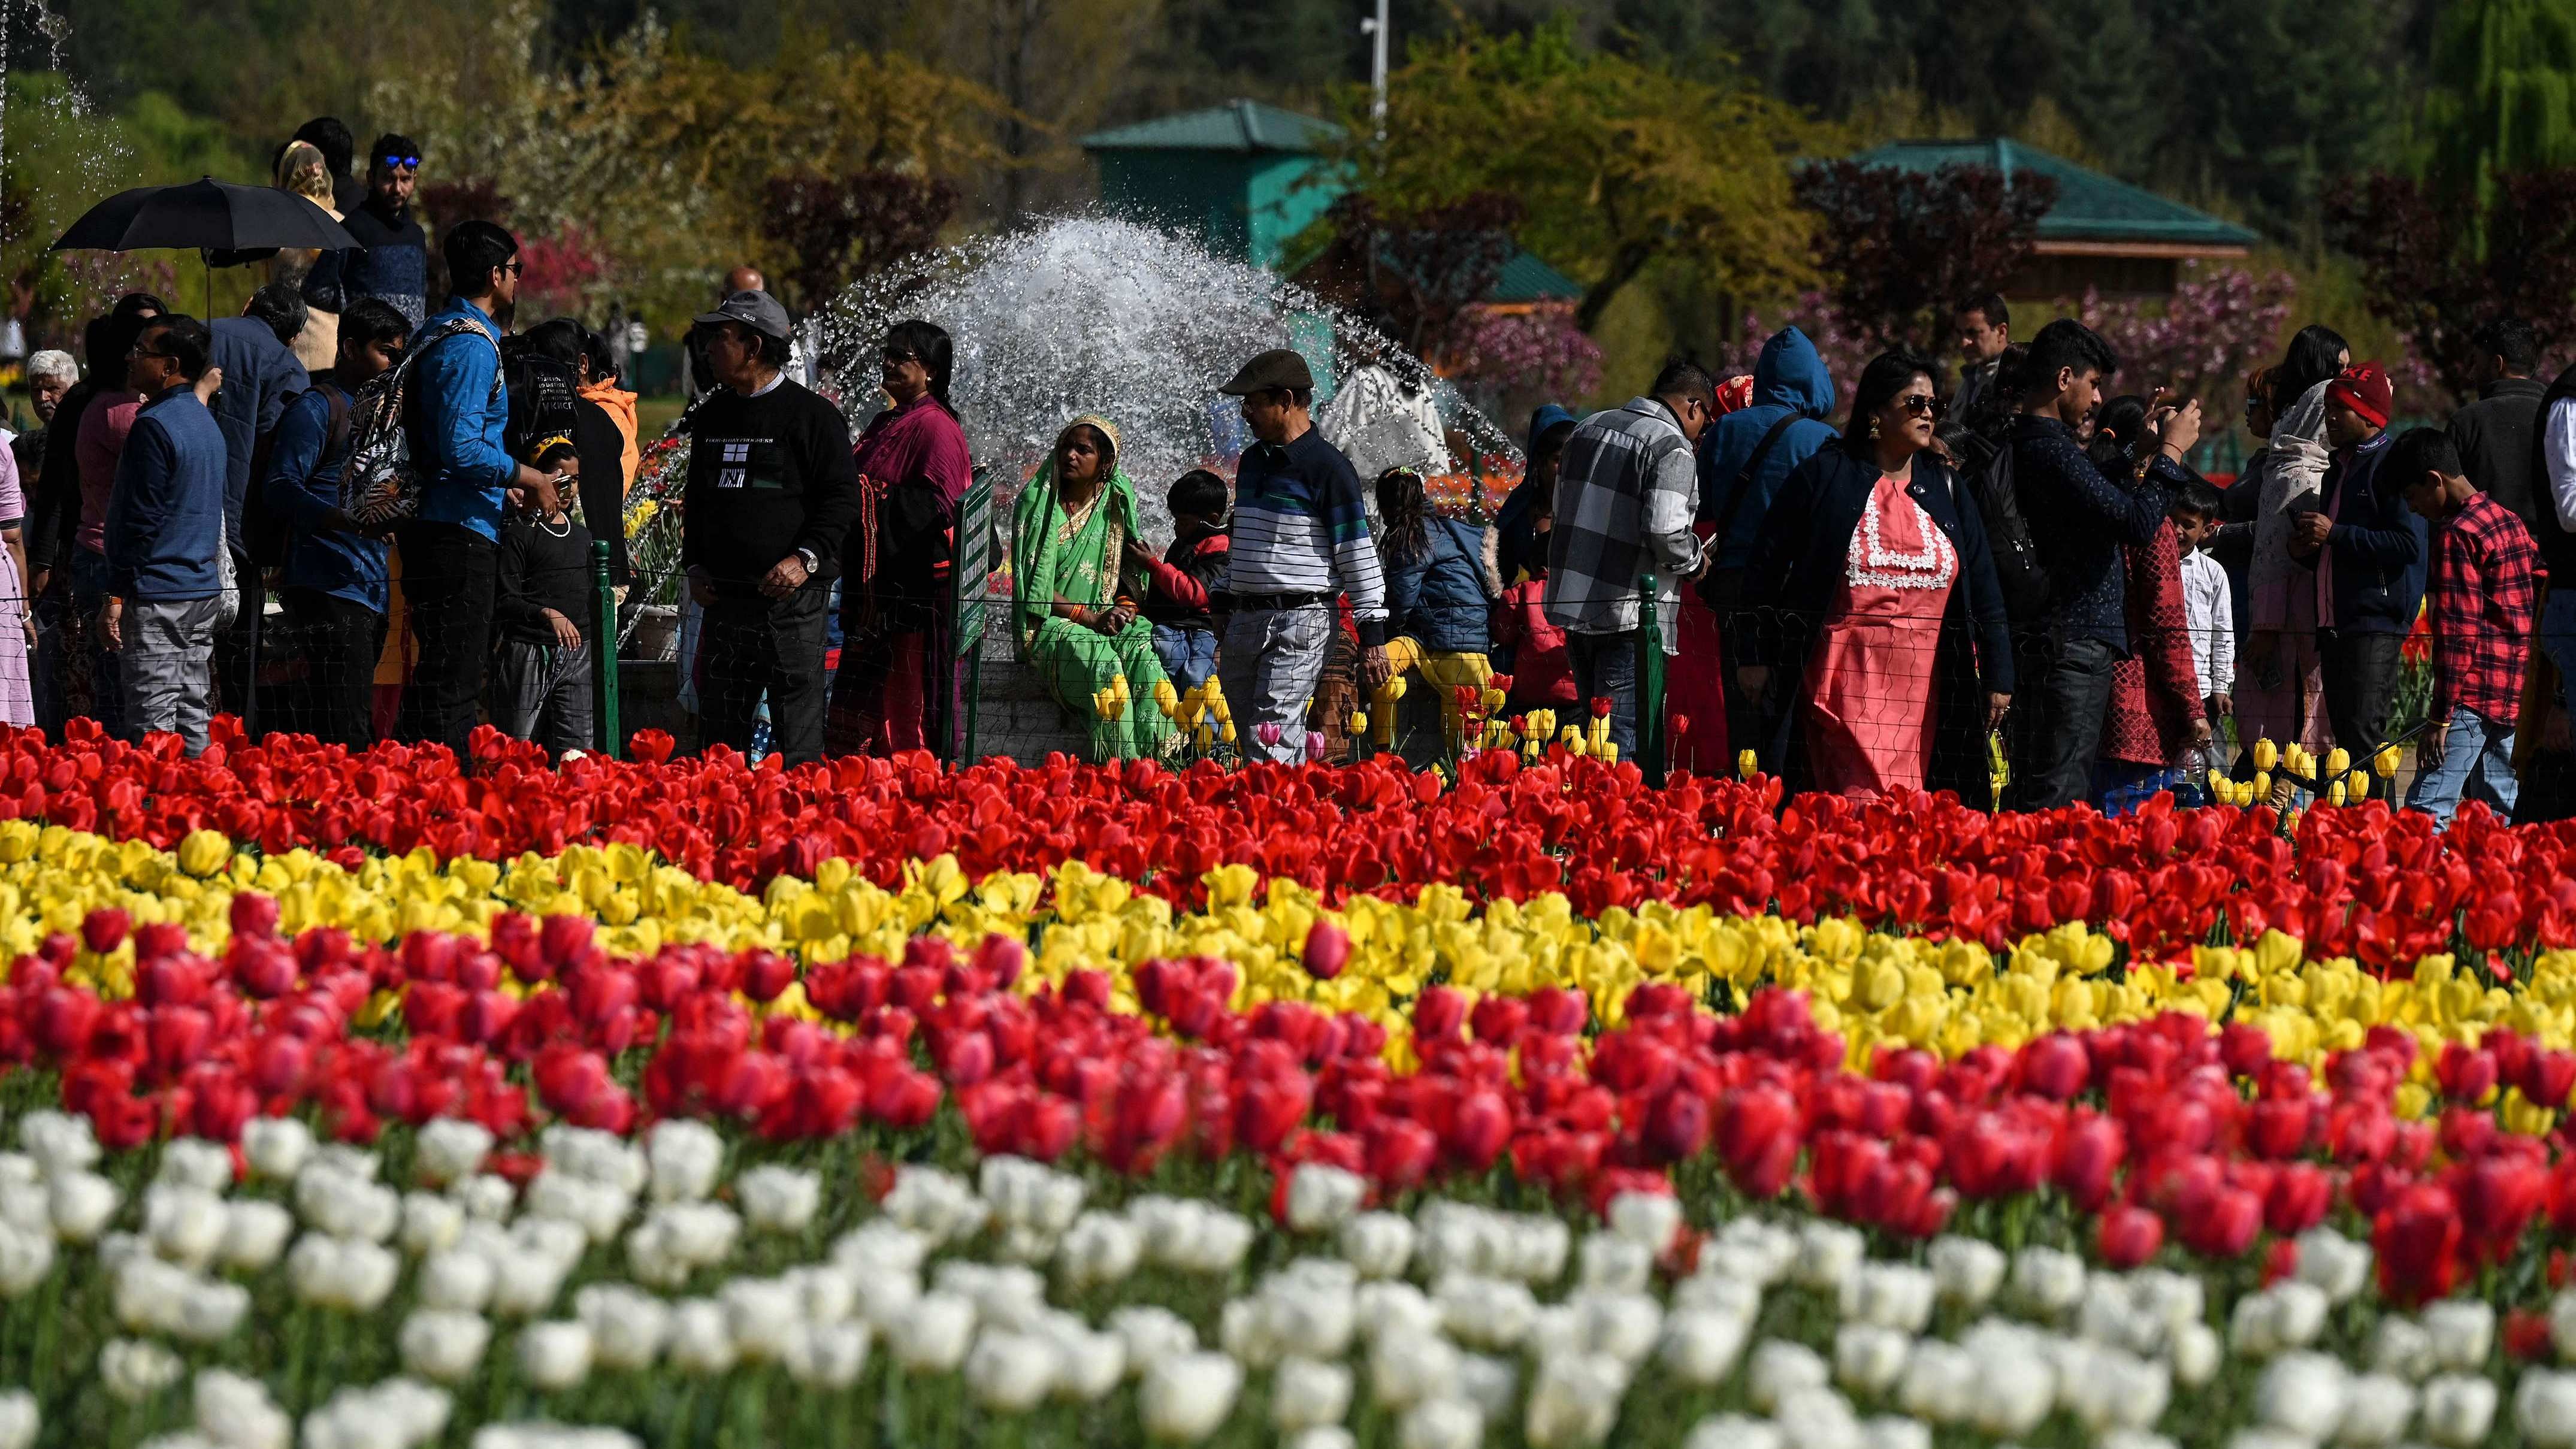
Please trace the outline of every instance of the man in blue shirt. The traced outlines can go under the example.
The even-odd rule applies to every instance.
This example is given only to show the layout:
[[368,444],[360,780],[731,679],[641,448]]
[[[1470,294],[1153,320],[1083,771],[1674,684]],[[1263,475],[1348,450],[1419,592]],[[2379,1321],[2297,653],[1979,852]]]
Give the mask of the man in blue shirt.
[[2080,437],[2100,399],[2100,380],[2117,371],[2117,360],[2102,337],[2071,319],[2060,319],[2037,333],[2017,379],[2023,394],[2010,438],[2015,493],[2050,586],[2044,623],[2021,644],[2015,672],[2021,683],[2009,804],[2024,811],[2058,808],[2085,797],[2111,698],[2114,666],[2128,655],[2122,547],[2151,544],[2186,476],[2179,465],[2200,434],[2197,400],[2162,416],[2156,456],[2138,487],[2105,478],[2087,457]]
[[420,355],[405,380],[415,467],[421,483],[419,514],[398,531],[403,583],[416,654],[396,733],[402,739],[446,744],[470,768],[469,738],[478,718],[497,588],[497,542],[505,507],[533,507],[550,516],[558,510],[558,485],[578,472],[569,460],[549,474],[527,466],[510,455],[504,442],[508,411],[497,341],[514,312],[522,267],[515,238],[494,223],[469,220],[449,229],[442,247],[455,295],[414,337],[411,348]]
[[120,655],[127,730],[138,740],[147,733],[177,731],[192,757],[206,749],[211,700],[211,649],[221,603],[225,450],[223,434],[194,385],[208,369],[211,338],[202,322],[176,314],[153,318],[131,352],[127,383],[147,399],[127,438],[108,503],[103,542],[110,579],[99,625],[104,646]]
[[288,399],[311,386],[307,372],[290,347],[307,323],[308,308],[293,284],[273,281],[254,292],[242,316],[212,321],[212,365],[221,373],[222,385],[211,406],[227,445],[225,531],[242,595],[233,624],[219,632],[215,663],[220,707],[242,716],[246,730],[256,735],[258,728],[253,690],[259,624],[265,601],[260,569],[277,561],[261,512],[249,499],[253,472],[274,435]]
[[344,209],[343,227],[359,244],[357,249],[336,254],[321,265],[335,267],[341,295],[350,303],[369,295],[386,299],[416,325],[423,319],[427,288],[427,243],[424,231],[408,208],[417,184],[421,148],[405,136],[389,132],[379,137],[370,149],[366,199],[354,209]]
[[342,473],[351,445],[350,402],[356,391],[395,365],[409,342],[410,324],[393,305],[378,297],[356,302],[340,319],[335,365],[286,405],[276,431],[262,488],[265,511],[285,528],[281,594],[289,629],[306,663],[306,684],[290,717],[290,727],[359,750],[374,742],[371,702],[376,664],[382,651],[388,603],[387,544],[356,531],[340,505]]

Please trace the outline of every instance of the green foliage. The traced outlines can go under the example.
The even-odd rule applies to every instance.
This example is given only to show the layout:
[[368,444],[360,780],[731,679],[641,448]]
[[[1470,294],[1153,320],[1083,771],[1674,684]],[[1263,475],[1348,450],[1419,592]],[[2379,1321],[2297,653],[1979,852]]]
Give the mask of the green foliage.
[[[2431,175],[2442,192],[2471,201],[2480,216],[2494,203],[2499,174],[2576,163],[2576,0],[2459,0],[2443,12],[2433,45],[2433,86],[2425,99],[2423,132],[2431,141]],[[2487,239],[2482,225],[2476,240],[2482,252]]]
[[1586,284],[1577,320],[1592,326],[1621,289],[1661,255],[1694,254],[1731,290],[1770,293],[1808,279],[1808,220],[1790,194],[1790,160],[1815,146],[1823,134],[1799,114],[1736,78],[1678,75],[1633,58],[1579,47],[1568,23],[1559,20],[1526,35],[1464,34],[1452,41],[1419,43],[1391,79],[1386,141],[1372,140],[1364,88],[1343,89],[1336,108],[1347,138],[1340,156],[1361,191],[1401,208],[1456,201],[1480,191],[1519,197],[1527,211],[1518,239],[1531,250]]

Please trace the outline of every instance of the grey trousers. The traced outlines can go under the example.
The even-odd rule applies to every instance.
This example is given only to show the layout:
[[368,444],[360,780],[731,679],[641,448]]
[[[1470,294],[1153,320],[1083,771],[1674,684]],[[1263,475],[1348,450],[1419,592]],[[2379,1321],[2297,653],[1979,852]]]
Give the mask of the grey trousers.
[[180,734],[192,758],[207,748],[212,686],[211,658],[219,601],[218,597],[178,601],[130,600],[123,612],[120,628],[123,640],[120,669],[127,727],[137,739],[154,731]]
[[506,638],[499,643],[492,661],[488,702],[495,727],[518,739],[534,741],[553,754],[594,748],[593,689],[589,642],[570,649]]
[[[1337,625],[1335,608],[1321,603],[1291,610],[1255,610],[1231,614],[1218,659],[1218,676],[1237,731],[1237,746],[1246,760],[1264,758],[1290,764],[1304,759],[1307,709],[1321,678],[1330,642]],[[1278,742],[1266,745],[1261,739],[1263,724],[1278,726]]]

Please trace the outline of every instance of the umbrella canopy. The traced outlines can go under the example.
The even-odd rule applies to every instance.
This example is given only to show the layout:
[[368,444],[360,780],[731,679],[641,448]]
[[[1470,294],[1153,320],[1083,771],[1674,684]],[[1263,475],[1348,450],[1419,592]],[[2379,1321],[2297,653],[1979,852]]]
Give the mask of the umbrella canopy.
[[100,249],[122,251],[150,248],[214,249],[289,248],[348,249],[359,243],[323,209],[298,194],[274,188],[234,185],[207,178],[195,183],[131,189],[103,201],[84,214],[53,245],[53,249]]

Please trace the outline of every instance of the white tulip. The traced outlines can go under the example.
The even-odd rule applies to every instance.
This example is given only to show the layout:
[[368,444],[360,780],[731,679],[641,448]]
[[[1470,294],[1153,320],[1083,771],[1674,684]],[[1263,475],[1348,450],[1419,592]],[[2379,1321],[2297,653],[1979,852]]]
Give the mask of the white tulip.
[[936,1242],[957,1241],[980,1231],[990,1216],[990,1206],[961,1179],[937,1168],[909,1165],[898,1169],[895,1184],[880,1204],[881,1211],[897,1226],[913,1230]]
[[282,1181],[294,1178],[312,1153],[315,1145],[311,1130],[297,1118],[259,1117],[244,1123],[241,1140],[245,1162],[252,1174],[263,1178]]
[[42,1422],[39,1406],[32,1393],[23,1389],[0,1390],[0,1449],[32,1449]]
[[192,1397],[196,1427],[208,1440],[224,1449],[287,1449],[293,1437],[293,1423],[270,1399],[264,1385],[258,1380],[220,1369],[207,1369],[196,1375]]
[[1052,1344],[1041,1335],[989,1328],[978,1335],[961,1368],[969,1391],[979,1405],[991,1413],[1024,1414],[1039,1406],[1054,1387],[1059,1361]]
[[1606,1356],[1631,1370],[1654,1350],[1662,1330],[1664,1312],[1654,1298],[1642,1292],[1610,1292],[1586,1288],[1572,1295],[1566,1303],[1573,1316],[1576,1348],[1582,1352]]
[[450,1197],[415,1190],[403,1196],[399,1241],[402,1250],[410,1256],[423,1257],[453,1246],[461,1237],[466,1219],[464,1208]]
[[516,1208],[518,1192],[508,1179],[492,1174],[479,1174],[461,1179],[449,1187],[448,1195],[460,1205],[469,1219],[495,1223],[506,1222]]
[[2130,1429],[2115,1429],[2105,1434],[2097,1441],[2095,1449],[2177,1449],[2174,1441],[2160,1434]]
[[2185,1325],[2206,1325],[2206,1296],[2202,1280],[2193,1275],[2160,1269],[2143,1269],[2128,1275],[2132,1301],[2139,1311],[2163,1323],[2169,1336]]
[[168,1349],[150,1340],[112,1339],[102,1346],[98,1358],[101,1381],[111,1395],[127,1403],[139,1403],[176,1384],[186,1371],[180,1359]]
[[2536,1368],[2523,1372],[2514,1399],[2514,1418],[2526,1444],[2535,1449],[2567,1449],[2576,1443],[2576,1374]]
[[1749,1327],[1758,1318],[1763,1300],[1763,1286],[1749,1279],[1713,1275],[1702,1272],[1676,1283],[1671,1296],[1672,1309],[1677,1312],[1687,1309],[1714,1312],[1737,1320]]
[[712,1194],[722,1165],[724,1146],[721,1136],[701,1122],[686,1118],[667,1118],[653,1126],[647,1143],[650,1195],[657,1203],[702,1199]]
[[1605,1441],[1617,1422],[1628,1379],[1626,1366],[1603,1355],[1580,1354],[1555,1357],[1541,1363],[1531,1387],[1524,1418],[1525,1439],[1532,1449],[1591,1449]]
[[1282,1353],[1321,1359],[1338,1359],[1346,1353],[1357,1329],[1356,1298],[1350,1289],[1275,1283],[1265,1290],[1270,1335]]
[[1067,1286],[1076,1289],[1117,1284],[1133,1274],[1143,1259],[1144,1239],[1139,1229],[1125,1217],[1097,1211],[1082,1213],[1060,1238],[1055,1259],[1057,1271]]
[[1571,1230],[1563,1220],[1543,1214],[1514,1214],[1505,1218],[1507,1231],[1497,1272],[1534,1285],[1550,1284],[1562,1277],[1572,1246]]
[[476,1121],[442,1116],[422,1125],[415,1142],[414,1170],[422,1181],[433,1186],[444,1186],[477,1175],[494,1144],[493,1133]]
[[2413,1421],[2417,1397],[2412,1385],[2392,1375],[2373,1373],[2351,1379],[2346,1410],[2333,1435],[2335,1442],[2353,1449],[2379,1449],[2402,1440]]
[[261,1272],[277,1261],[294,1229],[293,1216],[281,1204],[253,1199],[232,1200],[225,1205],[223,1229],[215,1257],[223,1267],[237,1271]]
[[1276,1362],[1283,1352],[1272,1329],[1267,1300],[1255,1298],[1229,1300],[1219,1312],[1218,1349],[1246,1366],[1255,1369],[1266,1368]]
[[1359,1213],[1342,1224],[1338,1237],[1339,1252],[1367,1279],[1391,1279],[1403,1276],[1415,1250],[1418,1233],[1412,1221],[1399,1214],[1384,1212]]
[[2437,1371],[2432,1338],[2418,1321],[2392,1312],[2380,1320],[2371,1344],[2370,1362],[2373,1369],[2413,1382],[2420,1382]]
[[1440,1332],[1441,1312],[1421,1289],[1406,1281],[1372,1280],[1361,1284],[1354,1295],[1359,1331],[1372,1342],[1388,1336],[1436,1335]]
[[1442,1281],[1433,1290],[1433,1300],[1441,1309],[1445,1330],[1458,1339],[1472,1346],[1506,1349],[1518,1346],[1535,1320],[1539,1304],[1524,1283],[1496,1278],[1461,1276]]
[[199,1189],[221,1195],[234,1185],[235,1175],[231,1151],[221,1144],[194,1137],[174,1138],[165,1147],[154,1178],[156,1184]]
[[103,1177],[85,1170],[67,1170],[49,1175],[48,1210],[54,1235],[62,1242],[79,1245],[92,1242],[104,1231],[122,1203],[116,1187]]
[[380,1175],[381,1159],[373,1150],[351,1144],[335,1143],[321,1143],[312,1148],[309,1162],[327,1171],[365,1182],[375,1182]]
[[1501,1356],[1461,1353],[1454,1394],[1476,1407],[1488,1423],[1508,1419],[1514,1413],[1520,1398],[1519,1373],[1515,1361]]
[[978,1194],[986,1200],[997,1220],[1026,1231],[1036,1238],[1052,1239],[1064,1232],[1080,1213],[1087,1189],[1081,1179],[1032,1160],[1009,1155],[988,1156],[979,1166]]
[[1683,1225],[1684,1215],[1678,1197],[1660,1193],[1623,1192],[1613,1197],[1608,1205],[1607,1220],[1611,1230],[1638,1243],[1657,1257],[1669,1250]]
[[1140,1376],[1152,1362],[1196,1352],[1200,1346],[1194,1328],[1185,1320],[1166,1309],[1152,1305],[1132,1305],[1113,1310],[1108,1319],[1107,1329],[1122,1341],[1129,1370]]
[[739,1356],[731,1338],[725,1306],[710,1298],[690,1298],[672,1304],[667,1351],[669,1365],[685,1373],[707,1376],[723,1375],[733,1367]]
[[797,1297],[802,1318],[812,1324],[833,1324],[849,1320],[854,1316],[857,1304],[857,1286],[846,1271],[831,1265],[808,1265],[788,1270],[782,1277]]
[[40,1186],[43,1180],[43,1169],[33,1157],[23,1152],[12,1150],[0,1150],[0,1188],[19,1186]]
[[1507,1250],[1505,1239],[1510,1231],[1501,1214],[1484,1208],[1434,1196],[1422,1206],[1417,1218],[1422,1266],[1433,1278],[1453,1273],[1478,1274],[1493,1272]]
[[792,1337],[781,1360],[791,1380],[806,1387],[835,1392],[854,1385],[865,1366],[870,1346],[869,1330],[863,1322],[847,1321],[801,1324]]
[[1785,1399],[1774,1413],[1787,1441],[1804,1449],[1863,1449],[1859,1422],[1846,1401],[1829,1388],[1810,1388],[1797,1391]]
[[286,1267],[295,1292],[302,1301],[347,1312],[372,1312],[390,1294],[400,1269],[399,1259],[390,1251],[372,1242],[339,1240],[319,1233],[308,1233],[299,1238],[287,1255]]
[[41,1178],[24,1181],[0,1182],[0,1226],[12,1227],[20,1231],[51,1239],[53,1235],[50,1207],[50,1194]]
[[591,1328],[597,1366],[611,1370],[640,1370],[653,1366],[671,1329],[671,1309],[660,1299],[622,1284],[602,1283],[583,1287],[574,1295],[574,1314]]
[[[1732,1220],[1720,1230],[1713,1244],[1731,1257],[1732,1267],[1749,1271],[1730,1272],[1730,1276],[1748,1277],[1766,1287],[1785,1278],[1803,1250],[1800,1235],[1786,1228],[1758,1218],[1745,1217]],[[1709,1261],[1704,1254],[1703,1265]]]
[[296,1211],[308,1227],[335,1237],[376,1242],[390,1237],[400,1223],[400,1196],[387,1187],[343,1170],[329,1161],[315,1160],[296,1175],[294,1196]]
[[1071,1315],[1056,1315],[1042,1328],[1056,1351],[1058,1367],[1055,1389],[1057,1398],[1074,1403],[1093,1403],[1108,1396],[1126,1376],[1128,1361],[1123,1339],[1112,1333],[1091,1331]]
[[1405,1413],[1399,1424],[1397,1442],[1400,1449],[1474,1449],[1482,1441],[1484,1416],[1474,1405],[1458,1398],[1436,1398],[1418,1403]]
[[2276,1284],[2266,1292],[2273,1301],[2273,1336],[2278,1343],[2287,1348],[2303,1348],[2313,1343],[2322,1331],[2331,1304],[2324,1290],[2308,1282],[2293,1280]]
[[1655,1254],[1635,1239],[1605,1231],[1588,1233],[1581,1245],[1578,1276],[1582,1286],[1626,1292],[1642,1291],[1651,1279]]
[[53,1266],[55,1247],[50,1233],[32,1233],[0,1221],[0,1299],[16,1299],[30,1292],[48,1276]]
[[1749,1323],[1728,1313],[1702,1308],[1678,1308],[1666,1319],[1660,1358],[1666,1370],[1686,1385],[1697,1388],[1713,1388],[1730,1377],[1749,1337]]
[[1937,1292],[1934,1274],[1924,1269],[1896,1263],[1866,1263],[1845,1278],[1840,1293],[1839,1305],[1842,1317],[1901,1331],[1910,1336],[1921,1333],[1930,1320]]
[[517,1360],[521,1375],[534,1386],[545,1391],[563,1391],[577,1386],[589,1376],[593,1355],[592,1337],[586,1325],[573,1320],[551,1320],[529,1324],[519,1332]]
[[222,1244],[227,1218],[226,1202],[211,1190],[163,1180],[145,1190],[143,1232],[157,1255],[193,1270],[203,1271]]
[[422,1264],[415,1287],[422,1303],[429,1308],[480,1313],[490,1302],[498,1273],[491,1259],[474,1249],[456,1248],[431,1254]]
[[2548,1326],[2553,1347],[2562,1362],[2576,1361],[2576,1288],[2561,1291],[2552,1298],[2548,1313]]
[[1932,1449],[1931,1426],[1916,1420],[1891,1416],[1878,1416],[1864,1421],[1861,1426],[1863,1449]]
[[184,1269],[148,1255],[133,1255],[118,1263],[112,1273],[112,1307],[118,1323],[129,1330],[163,1333],[175,1330],[180,1320],[180,1304],[193,1277]]
[[1274,1376],[1271,1394],[1272,1422],[1282,1435],[1290,1435],[1307,1428],[1340,1424],[1347,1415],[1354,1387],[1351,1372],[1345,1365],[1292,1356],[1280,1363]]
[[2373,1260],[2372,1250],[2367,1244],[2354,1242],[2331,1228],[2319,1224],[2298,1235],[2296,1279],[2317,1286],[2335,1304],[2357,1297],[2368,1284]]
[[2422,1311],[2421,1323],[2431,1338],[2434,1362],[2442,1368],[2467,1373],[2483,1372],[2493,1344],[2496,1312],[2491,1304],[2478,1300],[2454,1298],[2431,1303]]
[[2087,1274],[2083,1262],[2072,1254],[2052,1248],[2027,1247],[2014,1257],[2011,1281],[2016,1296],[2024,1306],[2044,1316],[2052,1317],[2073,1308],[2081,1299]]
[[972,1301],[979,1321],[1023,1332],[1036,1326],[1047,1313],[1044,1280],[1033,1270],[1021,1264],[992,1265],[952,1260],[937,1267],[933,1288],[958,1294]]
[[91,1168],[100,1160],[101,1152],[87,1117],[48,1109],[28,1112],[19,1119],[18,1140],[26,1156],[35,1162],[43,1177],[48,1180]]
[[2001,1285],[2009,1262],[2002,1250],[1981,1240],[1952,1234],[1939,1237],[1928,1248],[1928,1264],[1940,1297],[1972,1310],[1984,1307]]
[[2472,1449],[2486,1440],[2497,1406],[2498,1391],[2495,1382],[2481,1376],[2445,1373],[2430,1378],[2422,1385],[2421,1418],[2425,1438],[2445,1449]]
[[1729,1414],[1709,1417],[1696,1424],[1685,1442],[1684,1449],[1787,1449],[1780,1426],[1769,1421],[1738,1415]]
[[889,1333],[889,1348],[906,1372],[956,1372],[969,1349],[976,1322],[975,1303],[961,1294],[940,1290],[924,1294],[899,1315],[895,1329]]
[[[542,1233],[514,1240],[511,1246],[493,1260],[494,1274],[488,1309],[497,1316],[529,1319],[545,1311],[553,1302],[578,1255],[565,1253],[542,1243]],[[571,1233],[576,1243],[581,1239],[580,1230],[567,1224],[554,1223]]]
[[2283,1355],[2268,1366],[2257,1384],[2254,1407],[2257,1422],[2315,1443],[2324,1440],[2342,1420],[2349,1396],[2349,1375],[2340,1363],[2325,1354],[2298,1352]]
[[1799,1257],[1792,1266],[1801,1284],[1830,1293],[1838,1293],[1845,1278],[1857,1269],[1865,1257],[1865,1241],[1858,1229],[1820,1219],[1807,1220],[1798,1233]]
[[804,1322],[798,1287],[782,1278],[740,1278],[727,1282],[717,1295],[726,1310],[728,1332],[738,1352],[747,1361],[782,1361],[794,1345],[794,1335]]
[[398,1346],[406,1370],[437,1382],[456,1383],[471,1374],[484,1357],[491,1331],[488,1322],[478,1314],[461,1310],[425,1308],[411,1312],[398,1334]]
[[2207,1385],[2215,1376],[2221,1360],[2221,1345],[2216,1332],[2204,1323],[2189,1323],[2172,1330],[2168,1347],[2169,1358],[2176,1382],[2187,1389]]
[[558,1123],[547,1127],[541,1135],[541,1152],[549,1167],[630,1195],[642,1191],[650,1174],[644,1150],[616,1133]]
[[2166,1347],[2167,1322],[2142,1308],[2132,1284],[2110,1273],[2095,1273],[2088,1279],[2083,1298],[2075,1313],[2075,1332],[2078,1339],[2142,1354],[2161,1354]]
[[632,1210],[632,1196],[624,1188],[551,1166],[530,1182],[522,1204],[525,1215],[574,1225],[591,1244],[605,1243],[615,1238]]
[[1139,1413],[1148,1439],[1165,1443],[1195,1443],[1211,1435],[1231,1413],[1242,1382],[1242,1367],[1224,1354],[1201,1352],[1163,1360],[1148,1367],[1138,1394]]
[[1970,1346],[1968,1351],[1980,1360],[1981,1378],[1972,1421],[1989,1435],[2016,1440],[2033,1432],[2049,1413],[2056,1400],[2055,1371],[2037,1352],[1997,1358],[1990,1351]]
[[1381,1335],[1373,1345],[1369,1361],[1373,1397],[1387,1409],[1401,1410],[1441,1394],[1454,1392],[1462,1360],[1456,1347],[1440,1337],[1417,1335]]
[[1281,1439],[1281,1449],[1357,1449],[1357,1440],[1349,1430],[1338,1425],[1309,1426]]
[[1944,1424],[1964,1422],[1974,1415],[1979,1387],[1979,1367],[1974,1358],[1958,1346],[1930,1338],[1916,1343],[1897,1388],[1896,1401],[1906,1412],[1920,1419]]
[[755,1230],[789,1234],[802,1233],[811,1225],[819,1209],[821,1185],[816,1173],[772,1164],[744,1172],[736,1181],[737,1198],[746,1222]]
[[1766,1339],[1755,1346],[1748,1370],[1748,1388],[1752,1406],[1765,1412],[1774,1412],[1789,1395],[1799,1390],[1825,1387],[1831,1376],[1826,1361],[1813,1350],[1792,1340]]
[[1894,1386],[1903,1373],[1912,1341],[1906,1332],[1873,1324],[1846,1322],[1837,1329],[1834,1341],[1834,1364],[1836,1380],[1852,1392],[1878,1396]]
[[1314,1233],[1334,1230],[1359,1210],[1366,1198],[1369,1186],[1365,1178],[1349,1171],[1319,1163],[1300,1163],[1292,1172],[1287,1193],[1287,1225],[1297,1233]]
[[198,1279],[190,1282],[180,1304],[179,1323],[172,1332],[185,1341],[202,1345],[218,1343],[232,1336],[247,1318],[251,1304],[250,1292],[239,1284]]

